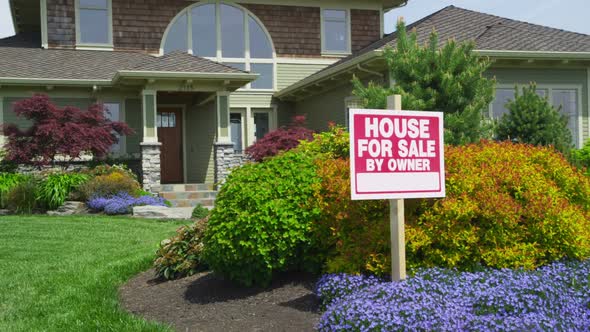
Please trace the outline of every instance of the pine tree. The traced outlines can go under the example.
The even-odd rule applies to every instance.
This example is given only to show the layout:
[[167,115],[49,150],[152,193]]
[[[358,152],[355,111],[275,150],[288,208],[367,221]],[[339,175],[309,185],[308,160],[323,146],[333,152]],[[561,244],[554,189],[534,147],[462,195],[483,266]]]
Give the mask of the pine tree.
[[522,88],[522,94],[519,94],[518,87],[515,87],[515,93],[514,100],[510,100],[505,106],[510,112],[503,115],[498,124],[497,133],[497,138],[501,140],[511,140],[517,142],[546,146],[552,145],[559,151],[566,153],[572,148],[572,135],[567,126],[568,119],[550,104],[547,97],[542,97],[536,93],[536,88],[535,84],[531,84]]
[[418,45],[416,31],[408,34],[404,22],[399,22],[397,28],[397,48],[386,48],[384,54],[390,74],[396,83],[390,88],[371,83],[366,87],[357,78],[353,78],[354,94],[362,99],[367,108],[385,108],[387,95],[402,94],[403,109],[445,112],[445,142],[456,145],[479,141],[483,137],[489,137],[490,129],[484,124],[482,110],[486,109],[493,98],[494,80],[485,77],[484,73],[489,67],[490,61],[479,57],[473,52],[474,46],[473,42],[460,43],[450,40],[443,46],[439,47],[438,34],[433,30],[427,44],[423,46]]

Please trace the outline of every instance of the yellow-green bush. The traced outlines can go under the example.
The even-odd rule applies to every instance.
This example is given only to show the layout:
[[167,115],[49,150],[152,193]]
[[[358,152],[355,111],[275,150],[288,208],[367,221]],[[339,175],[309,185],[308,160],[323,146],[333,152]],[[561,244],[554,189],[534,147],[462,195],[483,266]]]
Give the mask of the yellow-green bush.
[[83,200],[88,200],[94,197],[107,197],[115,195],[122,192],[135,196],[140,192],[140,187],[139,183],[132,172],[122,167],[118,167],[100,166],[90,171],[89,174],[94,177],[78,188]]
[[[561,155],[550,148],[508,143],[484,142],[472,145],[446,148],[447,197],[439,200],[406,200],[406,240],[407,262],[410,267],[427,266],[455,267],[469,270],[481,265],[499,268],[532,268],[561,258],[580,259],[590,257],[590,180],[570,165]],[[329,272],[388,274],[390,267],[388,205],[386,201],[350,201],[349,164],[347,159],[318,160],[317,173],[322,180],[315,195],[322,208],[321,218],[312,226],[314,243],[324,243],[322,250],[326,260],[325,269]]]

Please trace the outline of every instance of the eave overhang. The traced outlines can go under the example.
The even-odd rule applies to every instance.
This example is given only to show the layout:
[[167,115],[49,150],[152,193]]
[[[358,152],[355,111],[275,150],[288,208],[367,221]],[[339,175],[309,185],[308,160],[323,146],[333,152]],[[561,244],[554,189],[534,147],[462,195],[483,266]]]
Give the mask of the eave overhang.
[[[336,81],[332,84],[337,85],[342,83],[331,79],[345,72],[364,71],[361,66],[379,59],[383,57],[383,50],[378,49],[369,52],[319,73],[311,76],[276,93],[275,97],[286,100],[293,99],[307,90],[312,91],[311,87],[329,81]],[[532,62],[539,60],[539,62],[548,61],[552,62],[559,61],[563,63],[577,62],[581,63],[585,66],[590,66],[590,52],[550,52],[528,51],[487,50],[474,50],[475,53],[483,57],[488,57],[495,62],[505,60],[522,60]],[[386,67],[381,69],[385,71]]]

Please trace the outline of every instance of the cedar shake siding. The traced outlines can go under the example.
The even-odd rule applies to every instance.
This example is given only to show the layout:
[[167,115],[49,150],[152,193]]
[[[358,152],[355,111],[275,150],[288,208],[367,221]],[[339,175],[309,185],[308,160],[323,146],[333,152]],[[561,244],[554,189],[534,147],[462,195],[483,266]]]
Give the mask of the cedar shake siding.
[[381,38],[380,14],[381,15],[380,11],[367,10],[361,10],[351,9],[351,30],[352,52],[356,52],[362,49]]
[[[183,0],[130,0],[126,1],[118,0],[112,0],[113,47],[118,50],[137,50],[158,53],[165,30],[179,12],[194,3]],[[278,56],[291,57],[321,57],[321,29],[320,8],[295,6],[256,4],[241,4],[259,18],[271,35]],[[61,48],[74,48],[76,36],[75,23],[75,7],[74,0],[47,0],[48,26],[48,41],[50,47]],[[380,11],[358,10],[352,9],[351,14],[351,22],[352,52],[360,49],[379,39],[380,35]]]
[[75,25],[75,7],[74,0],[47,0],[47,13],[48,41],[49,47],[68,48],[73,48],[75,45],[76,34]]

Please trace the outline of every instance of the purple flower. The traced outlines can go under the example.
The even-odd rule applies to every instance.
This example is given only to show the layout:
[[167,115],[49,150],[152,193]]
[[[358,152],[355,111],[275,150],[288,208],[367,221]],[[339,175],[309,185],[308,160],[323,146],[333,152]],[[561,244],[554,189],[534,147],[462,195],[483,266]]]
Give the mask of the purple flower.
[[402,282],[393,283],[370,277],[339,274],[322,276],[316,288],[316,293],[321,297],[326,309],[318,326],[319,331],[340,331],[349,330],[368,331],[425,330],[448,331],[539,331],[553,330],[574,331],[590,331],[590,261],[577,262],[567,261],[554,263],[533,271],[488,269],[474,273],[436,268],[416,270],[413,276]]
[[165,206],[164,199],[160,197],[148,196],[142,196],[138,198],[133,197],[127,193],[122,192],[110,197],[96,197],[86,202],[90,209],[97,212],[103,211],[107,214],[111,215],[124,214],[129,214],[134,206],[154,205],[157,206]]

